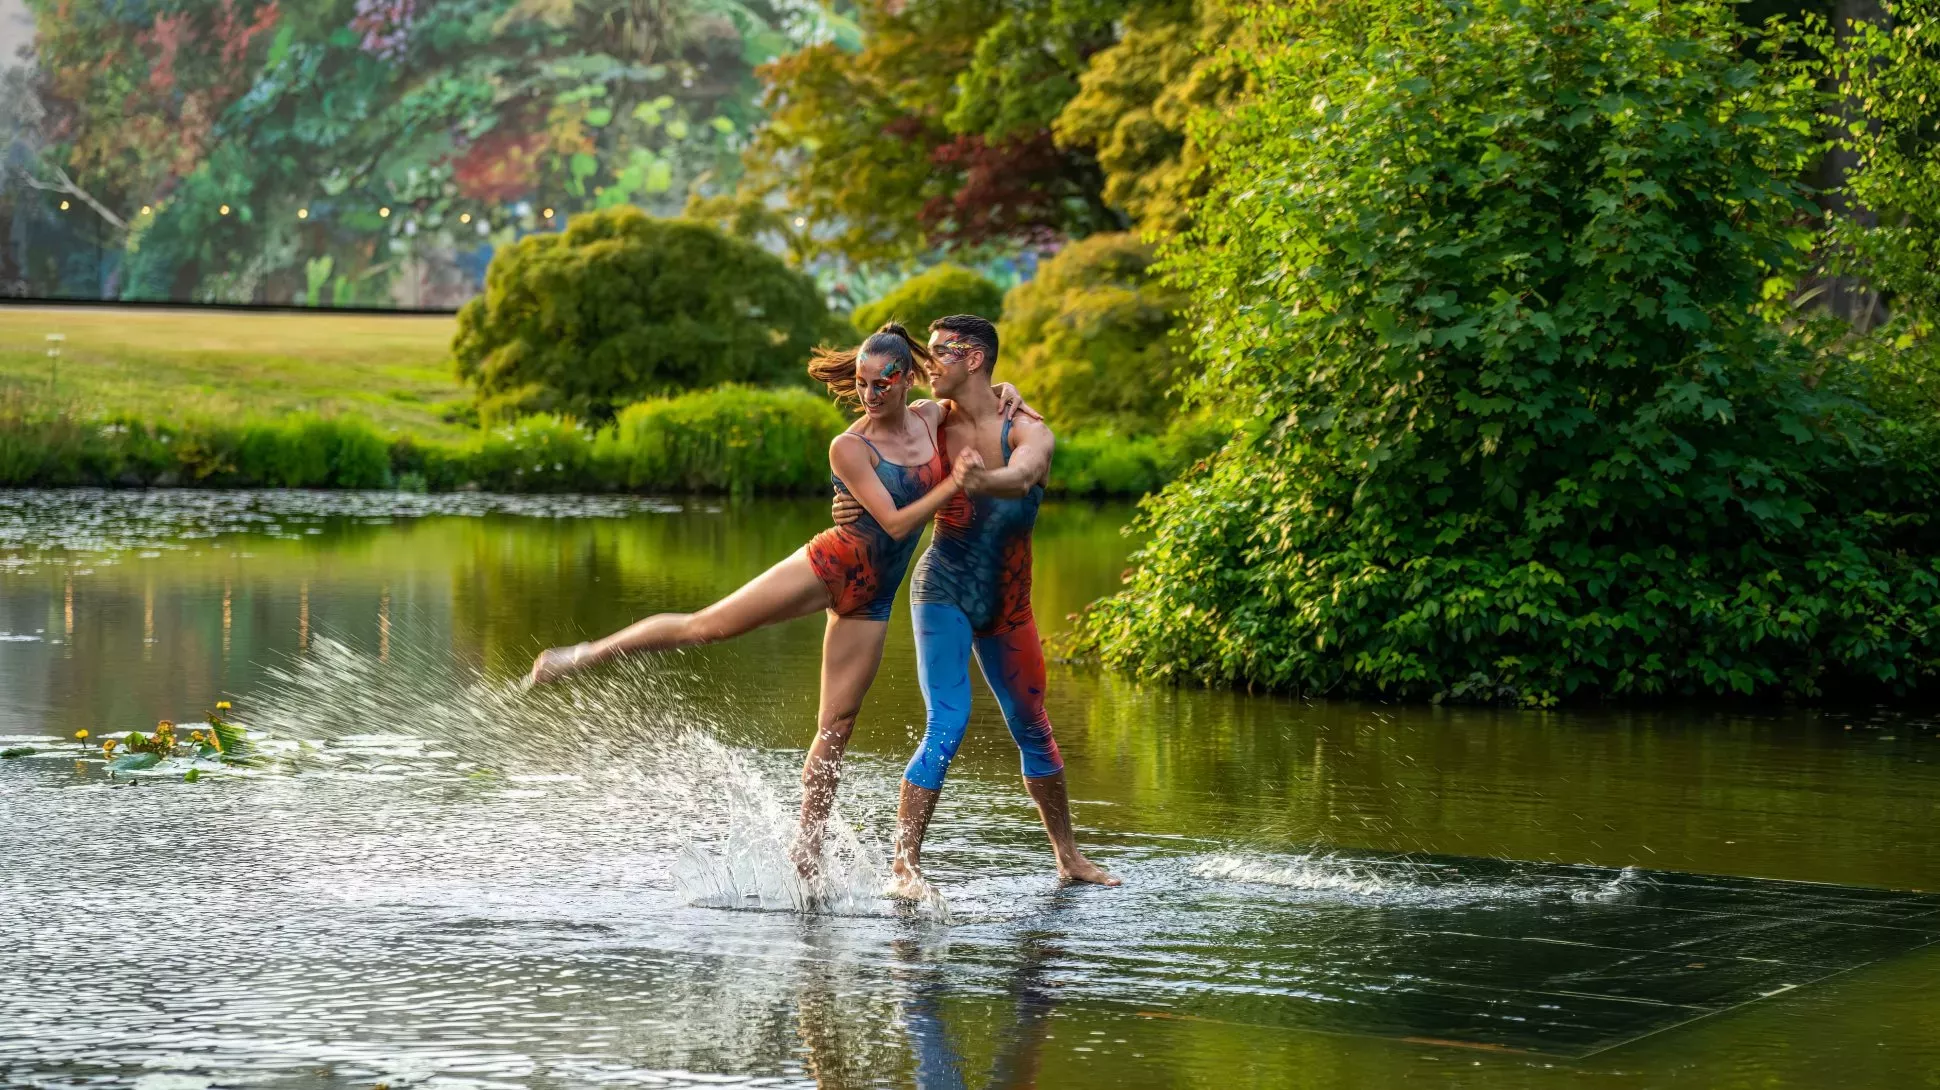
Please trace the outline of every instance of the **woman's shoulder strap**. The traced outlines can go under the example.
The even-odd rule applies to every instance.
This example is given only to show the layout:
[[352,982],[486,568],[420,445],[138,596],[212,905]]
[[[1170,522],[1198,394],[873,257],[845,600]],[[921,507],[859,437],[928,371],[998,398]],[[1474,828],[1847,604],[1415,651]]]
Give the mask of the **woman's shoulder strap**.
[[882,461],[883,457],[878,449],[868,438],[859,432],[853,427],[846,429],[839,438],[843,436],[853,437],[867,446],[876,461]]

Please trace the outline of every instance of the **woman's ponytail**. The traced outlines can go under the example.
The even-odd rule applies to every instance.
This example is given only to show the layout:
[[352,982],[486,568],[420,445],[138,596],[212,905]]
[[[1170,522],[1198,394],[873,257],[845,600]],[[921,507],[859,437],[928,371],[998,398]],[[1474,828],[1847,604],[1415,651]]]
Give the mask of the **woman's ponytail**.
[[861,356],[887,356],[906,371],[913,371],[932,360],[926,344],[916,340],[902,324],[890,320],[884,323],[857,348],[840,350],[824,347],[815,348],[807,370],[812,377],[824,383],[839,402],[859,411],[860,399],[856,384],[856,365]]

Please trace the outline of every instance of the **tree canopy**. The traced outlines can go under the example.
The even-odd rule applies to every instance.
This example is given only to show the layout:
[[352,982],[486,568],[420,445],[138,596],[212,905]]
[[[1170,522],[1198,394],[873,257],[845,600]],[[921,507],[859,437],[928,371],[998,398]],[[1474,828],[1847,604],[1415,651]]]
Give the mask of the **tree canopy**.
[[[270,0],[195,0],[140,11],[99,0],[28,0],[35,17],[35,53],[10,119],[14,184],[0,189],[17,229],[37,224],[43,254],[85,238],[104,247],[98,284],[70,283],[64,292],[141,299],[454,305],[466,298],[493,245],[557,226],[575,212],[628,203],[672,214],[692,191],[731,185],[749,134],[761,117],[755,67],[811,41],[855,40],[853,24],[814,7],[769,0],[685,0],[648,4],[601,0],[337,0],[297,8]],[[67,220],[29,199],[36,188],[73,206]]]
[[1061,428],[1110,427],[1127,434],[1155,434],[1164,431],[1180,405],[1169,397],[1185,361],[1184,344],[1174,335],[1184,297],[1153,274],[1154,248],[1128,233],[1098,234],[1068,247],[1040,267],[1035,278],[1012,289],[1004,300],[1000,339],[1006,359],[1001,371]]

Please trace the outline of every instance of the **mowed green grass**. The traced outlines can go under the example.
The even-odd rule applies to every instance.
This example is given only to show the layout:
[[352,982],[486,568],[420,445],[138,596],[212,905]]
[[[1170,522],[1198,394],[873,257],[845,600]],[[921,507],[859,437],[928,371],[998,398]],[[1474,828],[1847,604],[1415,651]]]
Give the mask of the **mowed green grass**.
[[[296,411],[360,417],[383,429],[429,436],[454,436],[467,429],[442,421],[446,403],[467,397],[448,360],[456,319],[450,316],[257,313],[225,311],[4,307],[0,308],[0,397],[31,409],[70,410],[80,414],[125,413],[151,419],[227,416],[267,417]],[[66,336],[51,384],[47,334]]]

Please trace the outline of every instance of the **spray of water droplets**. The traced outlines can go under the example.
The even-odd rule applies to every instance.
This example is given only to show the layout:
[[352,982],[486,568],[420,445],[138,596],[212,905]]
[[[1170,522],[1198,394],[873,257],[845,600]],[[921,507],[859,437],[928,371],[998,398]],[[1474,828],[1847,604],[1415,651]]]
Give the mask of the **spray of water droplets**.
[[[385,665],[335,640],[319,639],[310,653],[272,672],[272,688],[249,702],[249,725],[273,739],[299,742],[308,758],[295,762],[299,770],[328,775],[381,774],[451,780],[502,781],[508,788],[569,778],[586,790],[605,792],[629,822],[666,832],[655,840],[677,845],[670,871],[680,901],[703,907],[852,915],[888,914],[898,909],[883,896],[888,878],[880,836],[836,807],[831,813],[819,861],[806,878],[790,856],[798,834],[792,756],[729,744],[725,725],[712,720],[707,706],[686,696],[677,660],[637,661],[532,691],[454,670],[448,661],[413,661],[409,655]],[[917,913],[947,922],[949,906],[934,892],[915,908]]]

